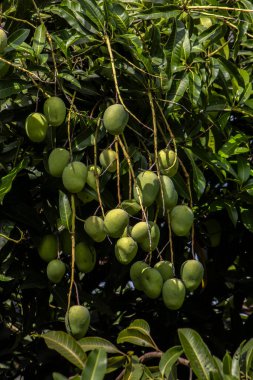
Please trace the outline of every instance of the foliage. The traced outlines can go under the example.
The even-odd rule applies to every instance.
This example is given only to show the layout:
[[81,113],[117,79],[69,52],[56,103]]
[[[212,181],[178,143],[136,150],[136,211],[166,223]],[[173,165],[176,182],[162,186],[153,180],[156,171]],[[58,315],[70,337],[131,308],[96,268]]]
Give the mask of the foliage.
[[[8,44],[0,55],[0,294],[1,379],[24,378],[52,378],[52,372],[83,379],[89,377],[114,379],[123,371],[121,378],[170,378],[189,378],[189,369],[184,360],[188,360],[196,378],[232,379],[252,376],[252,295],[253,193],[252,145],[253,92],[252,88],[253,6],[249,0],[229,1],[205,0],[190,1],[140,0],[61,0],[23,0],[6,0],[0,3],[1,25],[7,34]],[[188,293],[181,309],[177,311],[167,310],[160,298],[153,300],[134,288],[129,276],[130,265],[121,265],[114,256],[114,237],[95,244],[83,230],[84,220],[95,213],[102,216],[118,206],[128,207],[131,227],[137,220],[156,221],[161,233],[158,248],[151,253],[139,249],[135,260],[145,260],[152,266],[162,258],[173,262],[176,277],[180,276],[180,267],[185,260],[196,258],[204,265],[205,273],[201,286],[193,293]],[[158,151],[166,148],[174,149],[179,162],[179,169],[172,179],[179,197],[178,204],[186,204],[194,211],[194,224],[188,236],[177,236],[171,231],[169,213],[156,203],[144,208],[133,200],[133,186],[140,172],[151,170],[159,175]],[[78,197],[64,189],[61,179],[49,175],[48,155],[56,147],[64,147],[70,152],[71,160],[95,166],[95,186],[86,185]],[[45,140],[39,143],[30,142],[25,129],[26,118],[33,112],[43,113],[44,101],[51,96],[59,96],[68,108],[65,123],[57,127],[49,126]],[[66,264],[67,272],[60,284],[49,283],[46,273],[47,264],[38,256],[38,247],[42,237],[54,233],[59,243],[59,258]],[[70,305],[79,303],[87,306],[91,314],[91,326],[87,336],[77,342],[65,333],[64,316]],[[130,117],[124,133],[113,137],[105,130],[102,119],[106,108],[115,102],[122,104]],[[75,267],[75,244],[83,240],[92,245],[97,257],[95,268],[89,273],[82,273]],[[117,158],[115,172],[105,169],[98,176],[99,155],[106,148],[115,149]],[[148,367],[140,360],[148,348],[162,356]],[[71,365],[64,358],[70,359],[68,352],[70,346],[72,354]],[[46,347],[44,339],[50,348],[56,349],[63,357]],[[150,337],[149,324],[156,342]],[[68,237],[68,246],[63,240],[64,235]],[[232,358],[228,352],[236,352]]]

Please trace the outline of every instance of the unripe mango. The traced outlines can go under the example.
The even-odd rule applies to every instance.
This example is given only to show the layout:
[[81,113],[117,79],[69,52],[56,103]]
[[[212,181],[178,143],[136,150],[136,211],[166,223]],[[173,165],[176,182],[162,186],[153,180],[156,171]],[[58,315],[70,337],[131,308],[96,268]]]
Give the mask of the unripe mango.
[[48,235],[43,236],[38,248],[38,252],[41,258],[42,259],[47,262],[49,262],[52,260],[56,259],[58,254],[58,245],[57,238],[55,235],[51,234],[46,234]]
[[185,287],[183,283],[180,279],[174,278],[173,279],[169,279],[164,282],[162,290],[162,295],[163,301],[165,305],[168,309],[174,310],[178,310],[183,304],[185,298],[186,290],[185,292]]
[[77,267],[80,272],[86,273],[90,272],[94,269],[96,262],[96,252],[93,246],[88,246],[85,242],[81,242],[76,245],[75,250],[75,262]]
[[188,235],[193,223],[194,217],[192,210],[187,206],[185,205],[177,205],[171,210],[170,214],[171,228],[175,235],[180,236],[186,236]]
[[25,130],[28,137],[32,142],[34,142],[38,143],[43,141],[46,137],[47,132],[48,128],[48,123],[44,115],[40,113],[36,112],[31,114],[26,118],[25,125]]
[[62,179],[64,187],[71,193],[77,193],[81,192],[85,185],[87,177],[87,169],[86,165],[81,162],[77,161],[68,164],[64,169],[62,175]]
[[46,100],[43,107],[43,111],[46,118],[48,122],[51,126],[56,127],[60,126],[64,121],[66,116],[66,108],[65,104],[62,99],[56,96],[52,96]]
[[4,62],[1,62],[0,60],[0,79],[4,78],[5,77],[9,70],[9,68],[10,66]]
[[75,305],[70,307],[69,311],[66,313],[65,318],[65,326],[68,333],[72,335],[75,339],[79,340],[85,336],[88,330],[90,323],[90,315],[89,311],[86,307],[79,305]]
[[183,263],[181,267],[180,274],[181,272],[181,278],[184,284],[186,289],[190,291],[193,291],[198,288],[202,281],[204,273],[204,267],[199,261],[191,259],[193,260],[188,260]]
[[106,149],[102,151],[99,157],[99,161],[102,167],[106,170],[111,173],[115,172],[117,169],[117,154],[114,150],[110,149]]
[[124,130],[129,118],[129,114],[125,111],[124,107],[120,104],[113,104],[106,109],[104,113],[103,120],[104,126],[105,128],[110,134],[115,135],[121,134]]
[[167,176],[162,175],[161,177],[160,175],[160,190],[157,199],[158,206],[159,205],[162,209],[164,206],[165,210],[169,210],[176,206],[178,199],[178,195],[175,188],[173,181]]
[[50,281],[54,283],[59,283],[62,279],[64,276],[66,271],[66,267],[64,263],[61,261],[57,259],[53,259],[55,260],[50,261],[47,266],[47,276]]
[[154,202],[158,194],[160,187],[158,176],[153,172],[151,171],[144,171],[139,174],[136,179],[136,185],[138,186],[133,185],[133,192],[134,198],[140,205],[142,201],[142,203],[144,207],[148,207],[152,205]]
[[70,155],[68,151],[66,149],[62,148],[56,148],[51,151],[51,152],[48,159],[48,166],[50,174],[55,177],[61,177],[64,169],[67,165],[69,163]]
[[158,162],[161,174],[166,175],[170,177],[174,176],[177,173],[179,164],[178,159],[174,151],[166,148],[167,149],[163,149],[158,152]]
[[126,226],[127,226],[129,222],[129,217],[125,210],[119,209],[111,209],[105,216],[104,221],[104,225],[105,231],[107,235],[113,238],[120,238],[122,235]]
[[129,215],[133,216],[137,214],[141,209],[141,207],[138,202],[137,203],[135,199],[130,199],[122,201],[121,205],[122,209],[124,209]]
[[130,237],[120,237],[122,238],[118,239],[115,245],[115,254],[117,261],[124,265],[128,264],[133,260],[136,255],[138,250],[138,246],[136,242]]
[[161,293],[163,284],[163,279],[159,271],[154,268],[148,267],[147,267],[142,270],[140,278],[141,286],[143,291],[147,296],[148,297],[152,299],[155,299],[159,297]]
[[153,223],[154,222],[149,222],[151,227],[150,231],[150,235],[140,243],[140,245],[141,249],[145,252],[149,252],[154,251],[157,247],[159,243],[160,237],[160,230],[157,224]]
[[84,227],[85,232],[96,242],[101,242],[106,238],[106,234],[104,230],[104,222],[102,218],[94,215],[89,217],[85,220]]
[[154,267],[156,269],[159,271],[163,279],[163,281],[165,281],[174,277],[174,269],[173,265],[170,261],[164,260],[160,260],[162,261],[157,262]]
[[137,223],[133,226],[133,227],[131,231],[131,235],[134,240],[138,243],[142,243],[144,240],[149,238],[149,231],[151,230],[151,226],[149,222],[142,221]]
[[149,266],[146,262],[142,261],[137,261],[131,265],[130,272],[130,278],[132,281],[134,285],[134,287],[138,290],[142,290],[141,279],[141,273],[143,269],[149,267]]
[[[88,166],[87,184],[94,190],[96,191],[97,190],[96,185],[95,168],[95,166],[93,165],[92,165]],[[102,169],[98,166],[96,166],[97,175],[100,176],[101,172],[102,174]]]
[[0,53],[2,53],[6,47],[7,45],[7,35],[3,29],[0,29]]

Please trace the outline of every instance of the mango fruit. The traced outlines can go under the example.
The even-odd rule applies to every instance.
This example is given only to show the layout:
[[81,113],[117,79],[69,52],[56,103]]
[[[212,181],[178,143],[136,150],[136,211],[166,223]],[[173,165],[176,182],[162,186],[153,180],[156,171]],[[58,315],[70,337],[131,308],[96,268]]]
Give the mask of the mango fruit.
[[[87,184],[94,190],[96,191],[97,190],[96,185],[95,166],[93,165],[89,165],[88,168],[87,180]],[[97,175],[100,176],[102,172],[102,169],[98,166],[96,166]]]
[[186,292],[184,284],[180,279],[174,278],[173,279],[169,279],[164,282],[162,290],[162,296],[164,304],[167,308],[173,310],[177,310],[182,306],[185,299],[185,296]]
[[161,175],[160,178],[160,190],[157,199],[157,204],[163,209],[164,206],[165,210],[169,210],[176,206],[176,205],[178,201],[178,195],[173,182],[168,176]]
[[204,275],[204,268],[202,264],[198,261],[193,259],[185,261],[182,265],[180,272],[181,278],[184,284],[186,289],[190,291],[193,291],[197,289],[201,283]]
[[75,262],[77,267],[79,271],[83,273],[87,273],[91,272],[94,268],[96,263],[96,252],[93,246],[88,246],[85,242],[81,242],[76,245],[75,250]]
[[106,234],[104,230],[104,222],[102,218],[94,215],[89,217],[85,220],[84,227],[85,232],[96,242],[101,242],[106,238]]
[[67,332],[73,336],[74,338],[78,340],[84,337],[86,334],[90,325],[90,314],[89,309],[85,307],[80,305],[73,305],[75,306],[71,306],[65,316],[65,325]]
[[117,152],[111,149],[106,149],[102,151],[99,156],[99,161],[102,167],[107,171],[111,173],[115,172],[117,169]]
[[129,215],[133,216],[137,214],[141,209],[141,207],[139,203],[134,199],[126,199],[128,200],[123,200],[121,204],[122,209],[126,211]]
[[64,169],[67,165],[69,162],[70,156],[70,152],[63,148],[56,148],[51,151],[51,152],[48,159],[48,166],[49,172],[52,176],[57,177],[61,177]]
[[56,96],[52,96],[47,99],[44,103],[43,110],[43,112],[48,122],[51,126],[56,127],[60,126],[64,121],[66,116],[66,108],[65,104],[62,99]]
[[147,236],[140,244],[141,249],[145,252],[150,252],[155,250],[158,246],[160,238],[160,230],[157,224],[152,222],[149,222],[150,226],[151,226],[150,231],[150,235]]
[[115,256],[118,262],[119,262],[124,265],[128,264],[134,259],[136,255],[138,250],[138,246],[136,242],[130,237],[120,237],[122,238],[118,239],[115,245]]
[[135,199],[137,203],[141,204],[141,201],[144,207],[148,207],[152,205],[154,202],[158,194],[160,187],[160,185],[158,177],[154,172],[148,170],[143,172],[142,172],[137,176],[136,181],[136,185],[133,186],[133,191],[134,199]]
[[124,130],[127,124],[129,118],[129,114],[125,111],[124,107],[120,104],[113,104],[106,109],[103,116],[103,123],[105,128],[109,133],[113,135],[117,135],[121,134]]
[[48,124],[47,120],[43,114],[36,112],[31,114],[26,118],[25,125],[25,130],[28,137],[32,142],[34,142],[38,143],[43,141],[46,137],[47,132],[48,128]]
[[170,261],[166,260],[162,260],[158,262],[154,265],[154,268],[158,270],[160,273],[163,279],[163,281],[165,281],[169,279],[174,278],[174,269],[173,265]]
[[149,267],[149,266],[146,262],[142,261],[137,261],[131,265],[130,270],[130,279],[131,279],[133,283],[135,288],[138,290],[142,290],[141,277],[141,273],[143,269]]
[[47,262],[49,262],[57,258],[58,252],[58,243],[57,238],[55,235],[51,234],[48,234],[44,236],[40,242],[38,249],[39,257],[40,255],[41,259]]
[[50,261],[47,266],[47,276],[50,281],[56,284],[60,282],[64,276],[66,271],[66,267],[64,263],[61,260],[55,259],[51,261]]
[[113,238],[120,238],[122,235],[126,226],[128,225],[129,221],[129,217],[126,211],[125,211],[121,209],[111,209],[105,216],[104,221],[104,225],[105,231],[107,235]]
[[0,29],[0,53],[2,53],[6,47],[7,45],[7,35],[3,29],[1,27]]
[[66,190],[67,190],[71,193],[78,193],[82,191],[85,185],[87,177],[87,173],[88,171],[86,165],[83,163],[78,161],[74,161],[74,162],[68,164],[64,169],[62,174],[62,178],[63,184]]
[[155,299],[159,297],[161,293],[163,285],[163,279],[161,275],[157,269],[149,267],[145,267],[141,272],[140,279],[142,290],[146,295],[148,297],[152,299]]
[[8,72],[9,70],[9,68],[10,66],[4,62],[0,61],[0,79],[4,78]]
[[186,205],[177,205],[171,210],[170,214],[171,228],[175,235],[180,236],[187,236],[189,233],[193,223],[194,217],[193,211]]
[[170,177],[172,177],[177,173],[179,165],[179,162],[177,157],[174,151],[166,148],[161,150],[158,153],[158,163],[160,170],[161,174],[166,175]]

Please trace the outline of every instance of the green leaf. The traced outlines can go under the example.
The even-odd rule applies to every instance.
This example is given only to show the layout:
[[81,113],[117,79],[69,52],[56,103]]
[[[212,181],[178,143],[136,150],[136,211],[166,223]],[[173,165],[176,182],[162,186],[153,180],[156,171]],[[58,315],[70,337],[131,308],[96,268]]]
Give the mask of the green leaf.
[[8,48],[5,50],[8,52],[15,49],[25,41],[30,33],[30,29],[19,29],[14,31],[8,38]]
[[251,348],[247,351],[245,364],[246,370],[246,376],[250,376],[249,377],[253,375],[253,347]]
[[23,90],[27,90],[31,85],[24,81],[8,80],[3,80],[1,81],[0,94],[0,99],[4,99],[10,97],[15,94],[21,93]]
[[149,335],[150,333],[150,327],[148,323],[145,320],[141,319],[136,319],[129,325],[128,329],[130,329],[132,328],[141,332],[141,333]]
[[66,81],[69,82],[76,87],[80,89],[81,89],[81,85],[79,81],[72,75],[67,73],[62,73],[64,72],[58,74],[59,79],[60,78],[62,78]]
[[143,374],[143,367],[141,364],[137,364],[129,363],[126,367],[124,375],[123,380],[140,380]]
[[42,335],[39,335],[39,337],[44,339],[47,346],[51,349],[53,349],[66,359],[71,363],[78,367],[78,368],[83,369],[85,363],[86,357],[85,353],[75,339],[68,334],[62,331],[50,331]]
[[71,229],[71,224],[72,212],[69,200],[67,195],[60,190],[59,191],[59,212],[62,225],[68,229],[69,232]]
[[97,26],[98,30],[99,31],[103,31],[104,27],[104,15],[102,11],[97,4],[97,3],[91,0],[79,0],[81,6],[83,10],[83,12],[86,17],[92,23]]
[[231,368],[231,375],[238,379],[240,379],[240,364],[242,348],[245,342],[244,340],[237,349],[234,354],[232,359]]
[[241,207],[240,209],[241,217],[242,221],[244,225],[249,231],[253,233],[253,209],[245,209]]
[[168,95],[169,99],[169,101],[168,110],[175,107],[176,106],[181,105],[178,103],[180,99],[181,99],[188,88],[189,84],[189,78],[188,73],[184,73],[181,78],[177,79],[174,80],[171,88]]
[[0,282],[8,282],[13,280],[15,278],[8,276],[3,275],[5,274],[0,274]]
[[170,5],[165,5],[163,6],[155,6],[145,10],[139,13],[136,13],[135,17],[138,18],[145,20],[152,20],[161,18],[166,19],[174,18],[178,16],[182,11],[180,10],[178,6]]
[[186,149],[186,147],[184,150],[188,157],[191,163],[193,172],[193,186],[195,191],[197,195],[197,198],[200,199],[204,192],[206,187],[206,182],[205,177],[204,175],[195,162],[194,157],[190,149]]
[[247,153],[249,150],[248,142],[248,138],[244,135],[240,134],[237,134],[237,135],[230,137],[228,141],[220,148],[218,153],[221,157],[228,158],[229,156],[238,154]]
[[110,373],[113,372],[123,366],[125,366],[124,365],[126,361],[126,356],[121,355],[119,356],[115,356],[108,358],[107,364],[107,368],[106,373]]
[[231,374],[232,360],[231,356],[228,351],[227,353],[226,351],[226,353],[223,358],[223,373],[228,375]]
[[83,30],[76,17],[72,10],[66,7],[56,6],[52,6],[47,9],[51,12],[61,17],[72,27],[76,30],[81,33],[83,33]]
[[224,202],[226,209],[228,213],[228,215],[234,226],[235,227],[237,223],[238,219],[239,215],[238,217],[238,212],[236,206],[231,202],[228,201]]
[[19,172],[26,167],[28,163],[28,159],[26,158],[24,158],[19,164],[10,171],[7,175],[0,178],[0,203],[2,203],[5,196],[11,189],[12,188],[12,184],[16,177]]
[[4,237],[9,237],[11,233],[15,226],[15,223],[8,220],[1,220],[0,223],[0,250],[6,245],[8,241],[9,240]]
[[35,53],[36,56],[40,56],[39,55],[42,51],[45,45],[46,39],[46,28],[44,24],[43,23],[37,27],[34,34],[33,41],[33,49]]
[[68,380],[68,378],[61,374],[57,372],[53,372],[52,375],[53,380]]
[[84,366],[82,373],[81,379],[84,380],[103,380],[106,373],[107,361],[107,356],[106,351],[102,348],[98,349],[96,349],[90,352]]
[[169,376],[173,366],[177,361],[179,357],[183,354],[183,351],[182,346],[174,346],[167,350],[162,356],[159,363],[159,369],[163,377],[164,376],[167,378]]
[[126,328],[120,332],[117,339],[117,343],[120,344],[125,342],[145,347],[151,347],[155,349],[157,349],[156,348],[152,340],[149,335],[144,334],[139,331],[134,329],[130,329]]
[[203,341],[199,334],[195,331],[189,328],[183,328],[178,330],[179,339],[182,346],[184,350],[186,356],[190,362],[191,367],[193,371],[198,378],[202,380],[209,380],[209,375],[210,371],[215,372],[217,369],[213,358],[207,346]]
[[95,349],[103,348],[107,353],[121,353],[121,352],[114,344],[107,340],[103,338],[97,337],[85,337],[78,341],[79,344],[82,348],[84,352],[89,351]]
[[246,157],[242,157],[238,156],[237,161],[237,169],[238,177],[240,180],[241,184],[243,184],[249,179],[250,175],[250,164]]

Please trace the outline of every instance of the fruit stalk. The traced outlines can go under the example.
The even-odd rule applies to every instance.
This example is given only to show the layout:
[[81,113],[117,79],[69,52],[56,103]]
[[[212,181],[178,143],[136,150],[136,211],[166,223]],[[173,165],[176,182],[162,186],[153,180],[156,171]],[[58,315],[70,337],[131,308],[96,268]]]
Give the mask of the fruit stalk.
[[76,216],[75,199],[75,195],[73,194],[71,194],[71,204],[72,214],[71,235],[71,270],[70,285],[68,295],[68,300],[67,311],[69,310],[71,303],[71,299],[72,291],[74,283],[74,279],[75,259],[75,222]]

